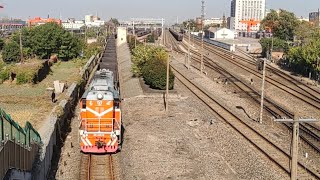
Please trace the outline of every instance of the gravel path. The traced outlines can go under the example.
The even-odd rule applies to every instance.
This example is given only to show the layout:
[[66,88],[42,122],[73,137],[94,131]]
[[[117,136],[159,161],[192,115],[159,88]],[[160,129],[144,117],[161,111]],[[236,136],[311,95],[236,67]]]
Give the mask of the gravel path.
[[61,157],[59,161],[59,166],[55,178],[58,180],[74,180],[79,179],[80,167],[80,162],[81,156],[79,142],[78,137],[79,139],[78,133],[78,129],[79,125],[78,118],[79,110],[77,109],[75,113],[77,115],[72,119],[71,126],[71,131],[67,137],[63,147],[62,148],[61,153]]
[[[127,100],[123,103],[123,111],[125,132],[123,149],[119,156],[122,173],[122,179],[284,179],[288,177],[275,166],[265,157],[256,151],[256,149],[235,131],[223,122],[215,118],[213,114],[178,82],[175,87],[182,96],[177,98],[171,98],[169,102],[169,113],[167,114],[164,110],[162,98],[148,97],[138,97]],[[147,110],[143,109],[148,106]]]

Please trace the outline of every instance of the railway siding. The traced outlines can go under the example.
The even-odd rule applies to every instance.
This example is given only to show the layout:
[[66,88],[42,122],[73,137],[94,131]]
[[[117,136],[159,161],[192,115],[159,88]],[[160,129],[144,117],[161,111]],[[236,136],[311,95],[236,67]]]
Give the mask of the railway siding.
[[[210,101],[206,101],[206,100],[210,99],[210,94],[209,96],[204,98],[206,103],[210,106],[214,107],[214,108],[219,116],[224,118],[229,117],[227,118],[227,122],[246,138],[261,151],[274,162],[278,162],[278,166],[285,170],[285,171],[290,172],[289,169],[289,159],[290,155],[283,150],[272,142],[268,140],[269,139],[265,136],[260,134],[260,132],[256,131],[254,127],[251,126],[243,121],[241,124],[238,123],[242,121],[237,121],[233,118],[237,118],[237,115],[232,114],[234,115],[231,116],[222,109],[221,110],[222,106],[220,107],[214,104]],[[300,177],[308,177],[307,172],[304,172],[304,164],[300,164],[300,171],[299,169]],[[195,94],[202,94],[207,93],[206,91],[201,92],[194,87],[198,87],[202,89],[201,85],[196,83],[196,86],[192,87],[193,88],[189,89],[195,91]],[[315,174],[315,175],[319,177],[319,173],[312,169],[309,170]],[[186,82],[190,84],[196,82],[193,80],[189,81],[191,82]],[[195,78],[188,77],[188,79],[193,79]],[[202,95],[198,95],[200,96],[200,98],[204,96]],[[176,75],[177,77],[179,79],[179,75]],[[183,75],[180,75],[180,80],[182,76]]]

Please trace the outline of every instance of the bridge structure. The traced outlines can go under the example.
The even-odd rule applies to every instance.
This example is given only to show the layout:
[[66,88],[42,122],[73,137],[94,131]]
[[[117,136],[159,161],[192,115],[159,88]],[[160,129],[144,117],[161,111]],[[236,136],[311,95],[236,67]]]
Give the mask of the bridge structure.
[[120,21],[120,25],[129,29],[132,29],[134,33],[136,29],[154,29],[152,30],[163,28],[164,26],[165,19],[163,18],[130,18],[130,20],[124,21]]

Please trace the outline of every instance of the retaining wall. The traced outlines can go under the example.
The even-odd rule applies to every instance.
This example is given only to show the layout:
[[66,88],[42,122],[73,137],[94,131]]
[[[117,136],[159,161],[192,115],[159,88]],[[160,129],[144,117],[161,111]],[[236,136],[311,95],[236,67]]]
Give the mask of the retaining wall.
[[50,172],[52,161],[59,151],[59,143],[63,143],[63,139],[64,140],[69,128],[70,122],[74,114],[75,109],[79,98],[83,94],[86,85],[90,78],[90,74],[101,59],[101,55],[99,54],[96,56],[91,57],[79,74],[80,77],[82,77],[82,82],[74,83],[69,87],[64,99],[58,105],[54,107],[43,126],[39,131],[44,145],[40,150],[40,155],[37,161],[34,166],[32,173],[32,178],[41,180],[48,179],[48,173]]

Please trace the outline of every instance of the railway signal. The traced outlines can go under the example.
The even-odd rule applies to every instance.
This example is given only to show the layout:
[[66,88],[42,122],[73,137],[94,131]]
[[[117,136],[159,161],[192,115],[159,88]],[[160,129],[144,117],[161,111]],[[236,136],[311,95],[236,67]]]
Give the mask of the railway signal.
[[294,116],[294,119],[276,119],[273,121],[278,122],[286,122],[293,123],[292,143],[291,152],[291,180],[295,180],[297,179],[297,175],[298,157],[298,153],[299,135],[299,124],[302,123],[313,122],[317,122],[317,120],[315,119],[300,119],[296,113]]

